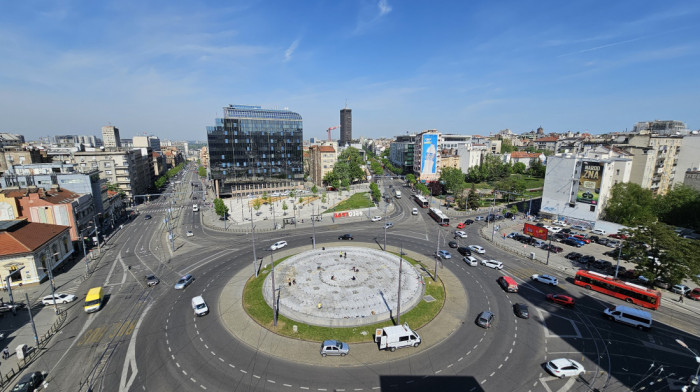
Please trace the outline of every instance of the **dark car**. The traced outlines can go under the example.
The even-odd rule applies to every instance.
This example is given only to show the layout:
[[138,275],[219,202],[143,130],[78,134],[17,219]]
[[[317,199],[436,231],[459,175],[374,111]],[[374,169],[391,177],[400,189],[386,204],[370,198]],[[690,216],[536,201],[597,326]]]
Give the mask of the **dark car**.
[[612,263],[608,261],[600,259],[598,260],[596,260],[592,261],[592,266],[597,269],[605,270],[607,268],[612,266]]
[[11,391],[14,392],[30,392],[37,391],[40,387],[44,379],[44,375],[40,372],[36,372],[28,373],[21,377],[20,379]]
[[584,255],[586,256],[581,256],[578,261],[579,262],[585,264],[593,263],[595,261],[595,257],[591,255]]
[[153,219],[152,218],[152,216],[150,215],[145,215],[144,219],[147,220]]
[[560,233],[568,234],[571,233],[571,229],[569,228],[562,228],[564,229],[560,230]]
[[470,219],[468,219],[464,221],[465,226],[466,225],[469,225],[474,223],[474,220]]
[[152,287],[160,283],[159,279],[156,276],[151,274],[151,275],[144,276],[148,287]]
[[598,243],[600,239],[599,237],[595,235],[592,235],[588,237],[592,243]]
[[467,247],[458,247],[457,249],[458,253],[459,253],[464,256],[471,256],[471,250]]
[[545,224],[541,222],[539,222],[535,224],[537,225],[535,226],[544,227],[545,225]]
[[572,261],[578,261],[582,256],[583,255],[577,252],[570,252],[564,257]]
[[504,214],[505,218],[508,218],[509,219],[513,217],[513,213],[511,212],[507,212]]
[[457,248],[458,246],[457,242],[455,241],[449,241],[448,244],[449,247],[452,248]]
[[528,319],[529,317],[529,310],[527,306],[527,305],[521,303],[517,303],[513,305],[515,315],[519,317],[524,319]]
[[574,238],[570,237],[562,241],[564,244],[576,247],[581,247],[586,244],[585,243]]
[[598,244],[602,245],[607,246],[607,244],[611,241],[608,238],[604,237],[600,237],[597,241]]
[[546,245],[541,249],[547,250],[553,253],[560,253],[564,250],[561,247],[553,245]]
[[354,240],[354,239],[352,234],[345,234],[343,235],[338,237],[339,240]]

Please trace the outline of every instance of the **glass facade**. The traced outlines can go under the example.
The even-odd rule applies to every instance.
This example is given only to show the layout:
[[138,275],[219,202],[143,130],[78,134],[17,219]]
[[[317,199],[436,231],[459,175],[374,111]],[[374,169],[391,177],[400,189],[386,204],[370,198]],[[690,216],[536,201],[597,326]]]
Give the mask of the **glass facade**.
[[232,105],[224,108],[224,118],[216,118],[216,126],[207,126],[207,132],[210,162],[211,178],[220,182],[222,189],[235,184],[263,184],[286,183],[303,180],[303,134],[302,117],[297,113],[286,110],[263,109],[257,106]]

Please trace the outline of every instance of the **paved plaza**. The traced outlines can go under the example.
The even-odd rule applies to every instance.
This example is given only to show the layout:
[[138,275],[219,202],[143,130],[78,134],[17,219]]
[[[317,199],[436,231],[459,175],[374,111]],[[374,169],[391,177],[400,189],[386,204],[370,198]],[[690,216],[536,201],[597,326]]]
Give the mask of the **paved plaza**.
[[[275,284],[279,289],[279,304],[280,314],[297,321],[313,325],[335,327],[348,327],[372,324],[389,319],[395,315],[398,302],[398,279],[400,258],[394,254],[362,247],[346,246],[312,250],[292,256],[275,267]],[[401,312],[405,313],[421,301],[424,291],[422,274],[404,259],[401,268]],[[272,278],[268,275],[263,285],[263,293],[266,301],[272,308]]]

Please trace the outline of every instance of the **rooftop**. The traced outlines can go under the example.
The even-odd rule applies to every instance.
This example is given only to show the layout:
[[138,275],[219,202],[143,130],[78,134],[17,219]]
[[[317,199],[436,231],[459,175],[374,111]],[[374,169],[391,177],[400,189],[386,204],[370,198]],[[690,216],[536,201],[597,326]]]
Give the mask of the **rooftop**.
[[0,228],[0,256],[6,256],[32,252],[39,248],[49,241],[62,233],[70,229],[70,227],[66,226],[29,222],[23,219],[21,220],[2,221]]

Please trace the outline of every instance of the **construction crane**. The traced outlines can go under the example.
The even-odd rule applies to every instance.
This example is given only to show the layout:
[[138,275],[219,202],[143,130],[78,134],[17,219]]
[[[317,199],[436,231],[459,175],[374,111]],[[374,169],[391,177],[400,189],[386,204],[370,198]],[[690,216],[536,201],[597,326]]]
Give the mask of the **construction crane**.
[[328,133],[328,142],[331,142],[331,131],[335,129],[339,128],[339,126],[335,126],[331,127],[326,130]]

